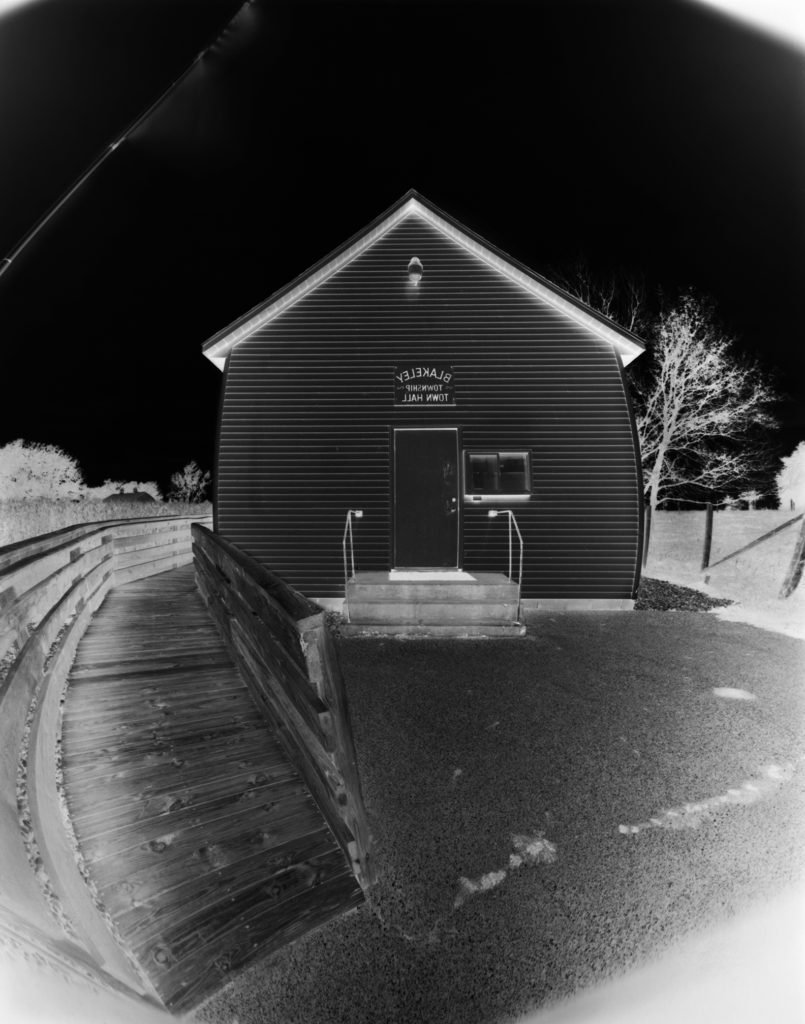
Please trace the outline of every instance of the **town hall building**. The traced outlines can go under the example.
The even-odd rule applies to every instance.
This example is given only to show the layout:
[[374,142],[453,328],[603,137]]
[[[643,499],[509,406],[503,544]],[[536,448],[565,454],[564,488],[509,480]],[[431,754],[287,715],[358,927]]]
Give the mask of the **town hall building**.
[[488,626],[487,635],[506,635],[532,609],[631,609],[639,579],[643,524],[640,456],[624,370],[645,348],[638,338],[497,249],[415,192],[409,192],[376,220],[302,275],[205,342],[204,352],[224,373],[217,445],[214,529],[316,602],[343,610],[351,623],[393,632],[416,626],[449,633],[472,623]]

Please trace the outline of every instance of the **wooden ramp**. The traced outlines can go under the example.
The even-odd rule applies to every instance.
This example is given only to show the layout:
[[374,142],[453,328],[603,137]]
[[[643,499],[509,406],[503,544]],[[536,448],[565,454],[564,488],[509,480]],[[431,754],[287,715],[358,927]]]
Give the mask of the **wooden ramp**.
[[210,994],[234,971],[362,902],[362,892],[347,861],[297,771],[292,767],[253,703],[196,590],[191,565],[112,590],[96,614],[79,645],[66,696],[62,741],[65,793],[77,840],[90,879],[124,949],[133,957],[163,1003],[174,1011],[186,1010]]

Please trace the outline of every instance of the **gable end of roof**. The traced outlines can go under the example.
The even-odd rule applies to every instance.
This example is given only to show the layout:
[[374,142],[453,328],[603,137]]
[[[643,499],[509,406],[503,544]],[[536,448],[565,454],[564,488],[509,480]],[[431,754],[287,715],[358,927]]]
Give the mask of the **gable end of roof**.
[[411,216],[417,216],[431,225],[489,266],[610,343],[620,354],[623,364],[627,365],[645,350],[645,344],[636,336],[496,248],[449,216],[411,189],[391,207],[341,246],[206,341],[202,349],[204,354],[222,370],[228,354],[235,346],[307,295],[357,257],[403,220]]

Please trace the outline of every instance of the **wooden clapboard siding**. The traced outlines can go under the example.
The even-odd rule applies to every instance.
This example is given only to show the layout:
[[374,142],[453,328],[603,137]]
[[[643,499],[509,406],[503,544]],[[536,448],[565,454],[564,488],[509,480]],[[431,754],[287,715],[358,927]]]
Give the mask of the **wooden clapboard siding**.
[[233,971],[361,902],[363,894],[347,860],[303,781],[254,704],[198,594],[191,566],[127,585],[111,592],[93,619],[78,648],[69,679],[62,732],[64,787],[70,816],[86,872],[123,948],[136,960],[165,1006],[181,1012],[213,992]]
[[[355,525],[355,553],[358,570],[383,570],[392,564],[393,522],[392,440],[394,426],[459,426],[461,448],[529,449],[533,492],[530,502],[514,505],[525,539],[523,598],[631,598],[636,584],[640,527],[640,485],[631,418],[618,356],[608,342],[507,278],[418,216],[410,215],[316,289],[237,345],[228,356],[219,428],[217,498],[217,531],[307,594],[324,597],[343,596],[341,537],[347,508],[362,508],[365,517]],[[394,408],[393,368],[417,362],[450,363],[454,372],[456,407]],[[466,505],[461,510],[462,565],[469,571],[500,571],[508,559],[504,521],[488,519],[486,507]],[[406,267],[412,255],[422,260],[425,275],[417,289],[408,285]]]

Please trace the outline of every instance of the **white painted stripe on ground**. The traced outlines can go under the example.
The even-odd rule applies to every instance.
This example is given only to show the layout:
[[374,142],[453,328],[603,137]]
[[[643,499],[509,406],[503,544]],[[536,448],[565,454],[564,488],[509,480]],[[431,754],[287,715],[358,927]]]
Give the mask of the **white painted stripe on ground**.
[[721,698],[738,700],[753,701],[757,700],[756,695],[748,691],[740,689],[728,687],[716,687],[712,689],[713,694]]
[[706,819],[725,806],[733,804],[750,804],[773,795],[783,783],[791,779],[796,769],[796,764],[791,762],[782,765],[770,764],[763,766],[759,777],[743,781],[739,786],[730,788],[725,792],[697,802],[690,802],[662,811],[648,820],[637,824],[620,824],[617,830],[622,834],[635,834],[651,828],[696,828]]
[[524,866],[540,863],[550,863],[556,860],[557,852],[555,844],[545,838],[541,832],[533,836],[519,834],[511,836],[515,853],[510,854],[507,869],[489,872],[476,879],[470,879],[463,876],[459,877],[459,891],[454,901],[454,907],[458,908],[470,897],[496,887],[504,881],[509,871],[517,870]]

